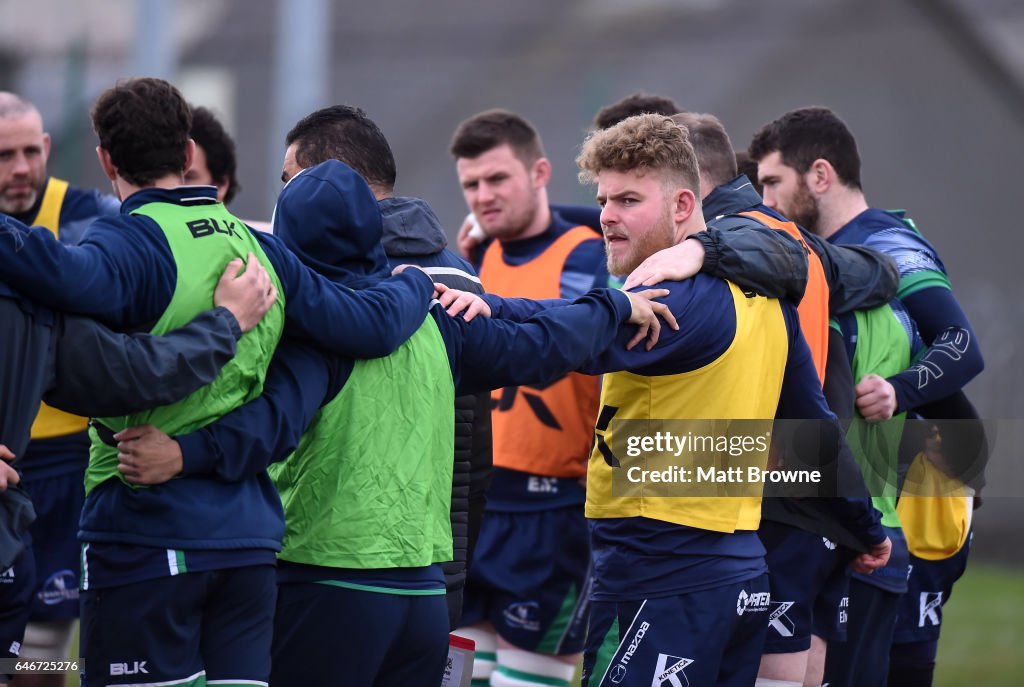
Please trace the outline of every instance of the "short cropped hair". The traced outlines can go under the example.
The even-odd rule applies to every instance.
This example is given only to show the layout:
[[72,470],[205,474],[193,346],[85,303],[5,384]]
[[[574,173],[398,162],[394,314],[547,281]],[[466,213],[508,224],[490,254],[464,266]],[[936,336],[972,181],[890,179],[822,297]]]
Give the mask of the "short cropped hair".
[[303,169],[333,159],[342,161],[362,176],[367,183],[389,193],[393,191],[397,175],[396,164],[390,145],[378,125],[370,119],[361,108],[345,105],[335,105],[315,111],[298,122],[286,135],[286,146],[296,143],[295,160]]
[[593,126],[596,130],[608,128],[629,117],[644,114],[657,114],[670,116],[683,111],[683,108],[670,99],[665,97],[637,92],[599,110],[594,119]]
[[0,91],[0,119],[4,119],[21,117],[30,113],[37,112],[35,106],[13,93]]
[[527,168],[545,155],[540,137],[534,127],[521,116],[507,110],[493,109],[478,114],[460,123],[453,136],[450,151],[455,158],[473,159],[503,144],[508,144],[516,156]]
[[665,173],[667,180],[689,189],[699,196],[699,172],[695,154],[686,129],[666,116],[649,114],[630,117],[610,128],[593,132],[584,142],[581,152],[576,161],[581,170],[579,176],[582,183],[593,183],[598,173],[604,170],[613,170],[621,172],[635,171],[642,174],[652,170]]
[[737,174],[736,158],[729,136],[721,122],[712,114],[686,113],[675,114],[671,119],[688,129],[690,141],[697,157],[701,178],[713,186],[718,186],[732,180]]
[[806,173],[815,160],[824,159],[832,165],[841,181],[847,186],[858,189],[862,189],[860,173],[861,162],[855,139],[843,120],[833,111],[824,107],[807,107],[788,112],[779,118],[762,127],[754,136],[749,149],[749,155],[758,162],[771,153],[778,151],[784,164],[793,168],[800,174]]
[[168,174],[182,174],[185,167],[187,149],[192,120],[191,109],[177,88],[165,80],[147,77],[122,80],[99,96],[91,110],[92,126],[99,139],[101,147],[108,152],[120,176],[136,186],[145,186]]
[[192,124],[190,136],[205,152],[208,169],[215,184],[226,184],[228,188],[224,197],[224,204],[230,203],[242,187],[236,177],[237,163],[235,143],[211,110],[202,106],[193,106],[192,111]]

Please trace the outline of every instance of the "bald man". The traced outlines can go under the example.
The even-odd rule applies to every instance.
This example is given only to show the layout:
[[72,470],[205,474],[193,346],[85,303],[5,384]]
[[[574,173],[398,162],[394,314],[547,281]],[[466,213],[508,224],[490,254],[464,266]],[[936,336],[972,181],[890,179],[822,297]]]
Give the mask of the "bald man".
[[[85,418],[74,416],[42,404],[32,428],[32,441],[20,461],[24,485],[32,494],[38,517],[32,529],[37,566],[37,583],[31,594],[32,607],[22,657],[59,661],[67,657],[78,607],[79,553],[76,535],[78,516],[83,502],[83,473],[89,457]],[[75,244],[96,217],[118,215],[120,202],[95,190],[80,189],[47,174],[47,163],[52,144],[38,108],[13,93],[0,92],[0,210],[29,226],[44,225],[63,243]],[[63,684],[61,676],[39,676],[33,687]]]

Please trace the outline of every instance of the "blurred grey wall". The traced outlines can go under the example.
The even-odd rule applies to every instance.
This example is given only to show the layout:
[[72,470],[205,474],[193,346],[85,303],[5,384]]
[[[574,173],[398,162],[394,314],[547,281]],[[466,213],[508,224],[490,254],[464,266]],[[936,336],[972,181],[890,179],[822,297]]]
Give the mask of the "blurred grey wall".
[[[1015,192],[1024,145],[1024,114],[1019,103],[1024,74],[1024,6],[1010,0],[774,0],[770,3],[745,0],[521,0],[515,3],[448,0],[437,5],[405,0],[371,3],[335,1],[329,27],[329,88],[318,105],[342,103],[361,105],[389,136],[399,164],[398,192],[427,198],[453,234],[465,212],[447,147],[457,122],[485,108],[506,107],[527,116],[540,130],[555,171],[550,190],[554,202],[591,202],[593,191],[577,184],[573,159],[596,109],[636,90],[671,96],[687,109],[716,113],[731,132],[736,148],[745,148],[756,128],[791,108],[813,104],[831,106],[846,119],[860,142],[868,200],[879,207],[905,207],[944,258],[960,300],[976,328],[988,369],[967,391],[985,417],[1024,418],[1024,360],[1016,339],[1024,333],[1024,294],[1018,281],[1023,244]],[[281,170],[265,166],[283,152],[284,130],[271,130],[276,0],[221,0],[203,3],[179,1],[177,22],[179,75],[210,69],[221,75],[230,129],[237,138],[243,187],[233,209],[243,217],[268,217],[274,201],[264,191]],[[76,181],[104,186],[91,156],[94,143],[84,126],[84,105],[125,70],[131,46],[91,39],[77,61],[51,44],[40,55],[20,46],[0,48],[0,87],[20,90],[37,99],[49,120],[62,111],[56,163]],[[1024,499],[990,498],[977,517],[979,555],[1004,556],[999,540],[1017,535]],[[1020,479],[1018,446],[1000,445],[989,477],[1002,483]],[[125,2],[92,0],[70,6],[125,8]],[[14,0],[2,0],[5,17]]]

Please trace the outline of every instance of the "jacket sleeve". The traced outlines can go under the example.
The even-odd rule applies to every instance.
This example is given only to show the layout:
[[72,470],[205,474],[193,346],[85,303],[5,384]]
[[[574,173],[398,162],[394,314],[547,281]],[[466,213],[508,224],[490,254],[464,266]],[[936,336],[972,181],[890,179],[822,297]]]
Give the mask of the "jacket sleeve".
[[160,336],[140,333],[131,335],[115,332],[91,319],[66,315],[60,327],[56,344],[54,385],[43,397],[52,406],[80,415],[107,416],[124,415],[175,402],[214,380],[222,368],[235,354],[237,341],[242,333],[233,315],[226,308],[216,308],[200,314],[185,326]]
[[808,263],[805,249],[795,240],[783,232],[744,220],[731,221],[725,217],[716,227],[690,236],[688,240],[699,240],[705,248],[705,259],[702,272],[728,280],[747,290],[772,298],[786,298],[798,304],[806,289]]
[[801,231],[804,239],[821,260],[830,291],[830,312],[837,314],[878,307],[887,303],[895,296],[899,283],[899,270],[894,260],[881,252],[860,245],[834,245],[806,231]]
[[[503,387],[552,382],[597,356],[613,343],[621,323],[629,319],[631,308],[630,300],[621,292],[609,289],[597,289],[563,307],[547,309],[519,323],[483,318],[467,323],[460,319],[440,320],[445,328],[455,325],[462,329],[462,343],[459,347],[457,393],[464,394]],[[438,318],[449,318],[441,311]]]
[[[338,393],[343,380],[331,358],[311,347],[292,341],[285,341],[278,347],[267,373],[262,395],[193,433],[174,437],[181,449],[184,475],[202,474],[213,475],[226,481],[240,481],[258,474],[273,462],[284,459],[292,453],[323,403]],[[351,371],[351,361],[345,361],[346,373]]]
[[434,290],[432,279],[420,269],[411,269],[368,288],[353,290],[331,281],[305,266],[273,235],[260,232],[253,235],[259,240],[282,283],[285,293],[286,325],[287,331],[338,355],[359,359],[383,357],[394,351],[423,324]]
[[176,264],[163,235],[149,218],[135,218],[130,222],[121,218],[99,218],[88,228],[80,244],[72,246],[63,245],[44,227],[27,227],[0,212],[0,280],[37,302],[57,310],[95,317],[113,325],[155,321],[166,308],[174,292],[177,278]]
[[555,298],[549,299],[505,298],[492,294],[486,293],[481,295],[491,309],[491,318],[516,322],[524,322],[529,318],[550,308],[565,306],[573,302],[568,299]]
[[901,297],[907,309],[928,349],[906,370],[887,379],[895,389],[898,406],[897,413],[935,402],[956,393],[983,370],[984,362],[975,333],[952,291],[944,286],[933,286]]
[[844,430],[826,404],[810,354],[809,348],[800,331],[795,308],[786,308],[785,313],[790,345],[777,415],[778,420],[800,420],[798,424],[790,428],[798,440],[793,443],[800,462],[821,468],[823,484],[835,487],[834,497],[827,500],[830,508],[836,516],[867,548],[884,541],[886,536],[880,524],[880,515],[872,504],[860,470],[852,453],[844,438]]

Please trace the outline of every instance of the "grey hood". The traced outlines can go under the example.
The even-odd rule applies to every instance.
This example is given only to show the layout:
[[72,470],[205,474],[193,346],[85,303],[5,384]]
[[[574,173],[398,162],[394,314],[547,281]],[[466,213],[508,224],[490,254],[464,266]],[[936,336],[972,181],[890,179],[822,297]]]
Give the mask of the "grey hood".
[[445,232],[434,212],[424,200],[413,197],[394,197],[381,200],[379,204],[383,222],[383,232],[382,241],[386,254],[393,257],[410,256],[425,256],[439,253],[447,247],[447,240]]

